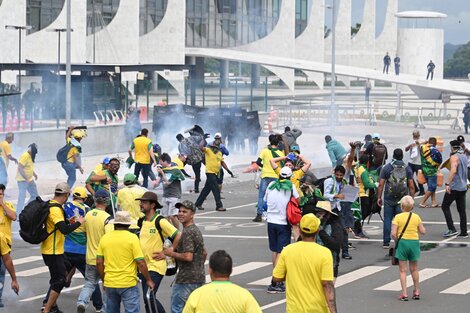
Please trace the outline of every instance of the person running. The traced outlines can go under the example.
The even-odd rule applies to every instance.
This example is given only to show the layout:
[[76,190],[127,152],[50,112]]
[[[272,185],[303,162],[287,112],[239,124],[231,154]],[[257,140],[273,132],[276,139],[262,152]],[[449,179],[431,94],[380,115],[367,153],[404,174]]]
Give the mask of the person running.
[[149,274],[142,250],[139,243],[139,238],[127,230],[132,223],[129,212],[125,211],[117,211],[114,219],[109,222],[114,225],[114,231],[107,233],[101,238],[96,254],[96,265],[105,289],[106,312],[120,312],[121,302],[122,302],[126,313],[140,313],[139,289],[138,287],[137,268],[142,278],[142,282],[152,290],[154,289],[155,285]]
[[251,293],[247,290],[231,282],[230,278],[233,268],[233,262],[231,257],[225,250],[217,250],[209,257],[209,274],[211,278],[211,283],[205,285],[194,290],[190,295],[183,310],[183,313],[212,312],[237,313],[261,313],[261,308]]
[[51,276],[50,283],[50,293],[46,296],[47,302],[43,303],[44,307],[44,313],[61,312],[58,307],[56,302],[62,290],[65,286],[66,280],[66,272],[64,250],[65,235],[71,233],[85,223],[85,219],[81,216],[77,217],[74,224],[67,224],[65,218],[63,210],[63,206],[70,194],[70,188],[68,184],[64,182],[56,185],[53,199],[48,201],[49,210],[49,214],[46,221],[46,229],[48,233],[53,233],[42,242],[40,248],[45,265],[48,267]]
[[35,181],[38,177],[34,170],[34,164],[36,155],[38,152],[37,144],[33,143],[28,146],[28,150],[22,154],[18,162],[18,166],[16,178],[18,187],[18,195],[17,208],[18,214],[24,209],[25,203],[26,191],[29,193],[30,197],[26,205],[33,200],[38,196],[38,193]]
[[291,313],[303,312],[330,313],[337,313],[334,282],[333,261],[331,250],[316,243],[316,238],[320,229],[321,222],[314,214],[310,213],[303,216],[301,220],[300,225],[302,240],[292,244],[284,248],[281,253],[277,264],[272,273],[272,280],[276,282],[282,282],[286,281],[287,288],[286,303],[286,312]]
[[[141,197],[148,190],[138,185],[137,181],[137,177],[132,173],[126,173],[123,180],[125,187],[120,189],[117,194],[117,207],[122,210],[129,212],[133,221],[137,222],[143,215],[140,209],[139,201],[135,199]],[[138,226],[133,224],[129,227],[132,232],[138,232]]]
[[431,207],[437,207],[439,206],[436,200],[437,178],[437,174],[439,167],[442,162],[442,156],[440,152],[436,149],[437,141],[435,137],[430,137],[428,141],[422,144],[420,148],[420,155],[422,167],[422,172],[426,180],[427,185],[428,189],[425,194],[423,198],[419,204],[420,207],[424,208],[428,207],[425,202],[431,197]]
[[157,163],[154,155],[152,141],[148,137],[148,129],[141,129],[141,135],[133,139],[132,143],[128,152],[131,159],[132,157],[132,151],[134,151],[134,159],[135,163],[134,174],[136,175],[137,179],[142,171],[143,181],[142,185],[144,188],[148,188],[148,181],[149,173],[151,169],[151,159],[156,167]]
[[[458,234],[458,238],[468,238],[467,226],[466,207],[467,180],[468,172],[468,158],[461,147],[461,142],[457,140],[454,140],[450,142],[451,149],[450,164],[450,172],[445,184],[446,190],[442,203],[442,207],[448,230],[443,236],[448,237],[454,236]],[[453,222],[450,206],[455,200],[460,219],[460,233],[457,232]]]
[[331,135],[327,135],[326,137],[325,135],[326,148],[331,161],[332,167],[334,168],[335,166],[342,165],[347,153],[346,149],[336,140],[332,139]]
[[[101,237],[106,233],[113,231],[113,225],[109,223],[111,216],[106,211],[107,204],[109,200],[109,193],[102,189],[99,189],[94,195],[95,208],[89,211],[85,216],[86,246],[86,258],[85,283],[81,291],[77,301],[77,313],[84,313],[93,294],[100,288],[99,285],[100,276],[96,264],[96,253]],[[101,310],[106,313],[106,303],[104,302]]]
[[420,300],[419,272],[418,267],[418,261],[420,257],[420,248],[419,235],[425,235],[426,231],[419,215],[411,212],[413,209],[414,201],[412,197],[408,195],[399,200],[402,212],[396,215],[392,222],[392,228],[391,235],[395,242],[396,248],[395,256],[399,261],[399,266],[400,282],[402,290],[398,300],[404,301],[408,301],[407,284],[406,280],[407,276],[407,264],[409,267],[414,286],[412,299],[416,300]]
[[84,131],[80,129],[76,129],[72,126],[68,128],[65,138],[66,144],[70,147],[68,151],[66,161],[61,164],[68,177],[67,182],[71,189],[75,183],[76,179],[76,169],[78,169],[82,175],[84,173],[83,169],[81,166],[81,141],[85,135]]
[[[5,192],[6,186],[0,183],[0,216],[2,217],[0,220],[0,233],[3,234],[4,239],[9,248],[12,246],[12,229],[11,227],[12,221],[16,221],[17,217],[15,208],[11,202],[5,201]],[[0,308],[4,306],[2,299],[6,270],[5,264],[3,261],[0,266]],[[4,249],[1,249],[3,253]],[[7,249],[4,250],[7,251]]]
[[166,256],[174,258],[177,261],[179,269],[173,286],[171,298],[171,313],[181,313],[191,292],[200,287],[205,283],[204,267],[204,263],[207,257],[207,251],[205,247],[202,234],[198,227],[194,224],[194,217],[196,210],[196,206],[190,201],[186,200],[175,205],[179,209],[178,218],[183,226],[183,231],[178,246],[175,251],[172,247],[164,247],[163,251]]
[[[412,137],[405,148],[405,151],[410,153],[408,165],[411,169],[416,176],[418,171],[422,169],[421,162],[420,150],[421,145],[420,138],[420,134],[419,130],[413,130]],[[414,182],[415,190],[419,188],[419,192],[418,196],[422,196],[426,194],[425,193],[423,184],[418,183]]]

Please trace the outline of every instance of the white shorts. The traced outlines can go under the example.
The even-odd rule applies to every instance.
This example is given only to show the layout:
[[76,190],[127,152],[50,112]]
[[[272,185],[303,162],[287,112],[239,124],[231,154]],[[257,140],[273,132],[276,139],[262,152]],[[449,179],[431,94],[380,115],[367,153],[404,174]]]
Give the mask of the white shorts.
[[164,217],[175,216],[179,215],[178,214],[179,209],[175,207],[176,203],[180,202],[180,199],[178,198],[167,198],[163,197],[162,199],[163,203],[162,204],[163,208],[161,209],[160,214],[161,215]]

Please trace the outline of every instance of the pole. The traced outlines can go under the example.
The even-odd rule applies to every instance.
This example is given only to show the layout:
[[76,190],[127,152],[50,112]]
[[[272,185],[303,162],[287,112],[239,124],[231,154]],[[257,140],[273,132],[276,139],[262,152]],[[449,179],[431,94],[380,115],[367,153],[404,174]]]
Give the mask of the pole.
[[82,80],[81,93],[81,125],[84,125],[84,116],[85,98],[85,94],[86,82]]
[[59,128],[60,124],[59,115],[60,93],[60,59],[61,33],[62,32],[58,31],[58,58],[57,77],[56,96],[56,128]]
[[251,82],[250,87],[250,111],[253,111],[253,85]]
[[331,133],[334,134],[337,121],[337,108],[335,100],[335,92],[336,74],[335,75],[336,44],[336,0],[332,0],[332,45],[331,50],[332,48],[331,63],[331,109],[330,107],[331,113],[331,118],[330,125]]
[[222,85],[221,83],[222,75],[220,75],[219,80],[219,108],[223,107],[222,106]]
[[166,105],[169,105],[169,83],[168,79],[164,80],[166,81]]
[[147,115],[147,123],[149,120],[149,96],[150,82],[148,81],[143,81],[145,82],[146,90],[146,99]]
[[205,107],[205,77],[203,78],[202,89],[202,107]]
[[[22,43],[22,29],[20,28],[18,28],[19,36],[19,57],[18,64],[19,62],[18,77],[18,89],[20,93],[21,93],[21,61]],[[21,94],[20,95],[20,102],[21,100]],[[18,119],[20,120],[19,116]]]
[[95,51],[96,39],[96,34],[95,9],[95,4],[94,0],[92,0],[92,20],[93,38],[93,64],[95,64],[96,58],[95,60],[95,55],[96,49]]
[[70,125],[71,119],[71,30],[71,0],[67,0],[67,16],[66,21],[67,19],[66,26],[66,74],[65,95],[65,125]]
[[268,78],[266,75],[265,80],[265,95],[264,100],[265,108],[265,112],[268,112]]
[[235,83],[235,106],[238,106],[238,78],[236,78]]

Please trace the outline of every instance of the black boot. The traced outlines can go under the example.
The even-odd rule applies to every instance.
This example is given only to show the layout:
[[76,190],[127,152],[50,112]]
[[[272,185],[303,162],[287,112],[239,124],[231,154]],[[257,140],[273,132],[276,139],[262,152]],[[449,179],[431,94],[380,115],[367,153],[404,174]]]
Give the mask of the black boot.
[[262,222],[262,214],[256,214],[256,217],[251,221],[256,222]]

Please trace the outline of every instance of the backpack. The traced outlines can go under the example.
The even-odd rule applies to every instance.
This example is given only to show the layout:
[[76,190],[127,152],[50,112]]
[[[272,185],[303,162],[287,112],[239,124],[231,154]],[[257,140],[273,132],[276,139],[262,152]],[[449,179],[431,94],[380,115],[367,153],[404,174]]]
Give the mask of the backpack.
[[72,144],[67,143],[57,151],[56,158],[58,162],[62,164],[68,161],[67,155],[72,148],[73,147]]
[[[160,221],[165,218],[159,214],[155,219],[155,226],[159,234],[162,241],[162,245],[164,244],[165,240],[164,235],[163,237],[162,229],[160,223]],[[173,268],[167,268],[165,275],[166,276],[172,276],[176,274],[177,273],[178,267],[177,262],[175,262],[176,266]],[[140,218],[139,218],[137,222],[137,225],[141,230],[145,216]],[[168,239],[172,242],[173,242],[173,238],[168,237]]]
[[407,192],[407,182],[406,165],[398,165],[392,164],[393,168],[387,182],[388,182],[388,188],[387,192],[396,199],[399,199],[404,196]]
[[50,211],[49,209],[53,206],[59,206],[57,205],[51,205],[48,201],[44,201],[38,196],[36,199],[27,204],[19,216],[20,229],[19,233],[23,240],[31,244],[38,244],[42,242],[50,235],[56,231],[56,228],[50,233],[47,232],[46,224]]
[[385,145],[381,144],[374,144],[373,148],[372,149],[372,158],[371,163],[376,167],[382,166],[385,162],[385,157],[387,153],[387,149],[386,149]]

